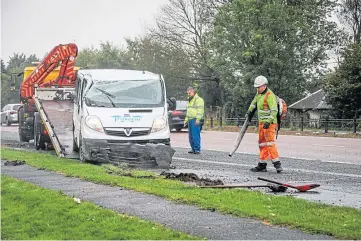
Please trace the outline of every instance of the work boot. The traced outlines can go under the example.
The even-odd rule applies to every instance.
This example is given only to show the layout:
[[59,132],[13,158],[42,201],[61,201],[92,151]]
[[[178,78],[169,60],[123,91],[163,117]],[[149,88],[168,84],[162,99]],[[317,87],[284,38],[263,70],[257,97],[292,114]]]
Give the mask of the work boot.
[[280,161],[275,161],[277,162],[273,162],[273,164],[277,172],[277,173],[281,173],[283,171],[283,167],[282,169]]
[[267,168],[267,163],[258,163],[258,165],[256,167],[249,169],[253,172],[267,172],[266,166]]

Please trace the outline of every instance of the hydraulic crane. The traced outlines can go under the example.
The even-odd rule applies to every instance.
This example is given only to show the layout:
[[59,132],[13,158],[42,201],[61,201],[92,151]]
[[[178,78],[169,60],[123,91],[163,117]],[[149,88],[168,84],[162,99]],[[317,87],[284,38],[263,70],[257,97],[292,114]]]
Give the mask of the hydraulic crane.
[[[32,67],[27,67],[24,71],[24,78],[22,83],[20,86],[20,100],[22,104],[18,111],[19,121],[19,135],[20,141],[24,141],[28,142],[29,140],[34,139],[34,143],[40,148],[45,148],[45,142],[51,143],[47,131],[42,124],[37,114],[38,110],[34,100],[35,88],[39,87],[42,88],[51,88],[55,87],[59,88],[70,87],[75,87],[75,60],[79,51],[75,43],[71,43],[69,44],[59,45],[53,48],[49,53],[36,68]],[[40,129],[37,127],[40,121]]]

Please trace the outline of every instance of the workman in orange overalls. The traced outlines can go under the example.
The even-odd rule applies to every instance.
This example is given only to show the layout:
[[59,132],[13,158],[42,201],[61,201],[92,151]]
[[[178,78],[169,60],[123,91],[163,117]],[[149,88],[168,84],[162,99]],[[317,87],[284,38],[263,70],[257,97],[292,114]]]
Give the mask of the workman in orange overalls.
[[281,162],[279,160],[279,156],[275,141],[276,131],[278,123],[277,118],[278,109],[277,102],[277,96],[267,87],[268,81],[266,77],[262,76],[255,77],[254,85],[257,89],[257,93],[249,107],[247,112],[246,117],[257,108],[259,125],[258,127],[259,133],[259,137],[260,159],[258,165],[250,170],[254,172],[267,172],[267,160],[271,160],[273,164],[276,169],[277,173],[281,173],[283,170],[281,166]]

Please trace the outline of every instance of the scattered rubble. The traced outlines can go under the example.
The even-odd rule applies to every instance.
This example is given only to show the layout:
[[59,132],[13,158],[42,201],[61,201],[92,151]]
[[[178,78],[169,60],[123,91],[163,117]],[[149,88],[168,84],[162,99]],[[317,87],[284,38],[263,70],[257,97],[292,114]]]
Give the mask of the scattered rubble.
[[26,162],[22,160],[10,160],[12,161],[7,160],[9,161],[5,161],[4,165],[7,166],[13,166],[24,165]]
[[208,178],[199,178],[196,174],[192,173],[181,173],[177,174],[175,173],[163,171],[160,175],[165,177],[167,179],[173,179],[178,180],[184,182],[190,182],[195,183],[198,185],[206,186],[215,185],[223,185],[223,183],[220,179],[214,180],[212,180]]

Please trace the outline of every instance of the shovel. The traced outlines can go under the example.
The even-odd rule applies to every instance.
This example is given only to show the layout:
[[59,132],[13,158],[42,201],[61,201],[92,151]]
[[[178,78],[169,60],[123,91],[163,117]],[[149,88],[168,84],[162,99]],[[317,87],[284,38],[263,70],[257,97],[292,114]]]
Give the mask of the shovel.
[[320,186],[320,184],[309,184],[297,186],[292,185],[278,182],[277,181],[269,180],[264,178],[258,177],[258,179],[264,181],[280,185],[286,187],[288,187],[296,189],[301,192],[305,192],[312,189],[316,188]]

